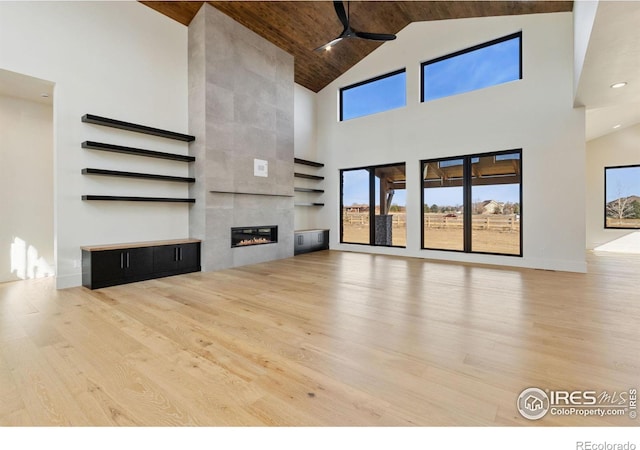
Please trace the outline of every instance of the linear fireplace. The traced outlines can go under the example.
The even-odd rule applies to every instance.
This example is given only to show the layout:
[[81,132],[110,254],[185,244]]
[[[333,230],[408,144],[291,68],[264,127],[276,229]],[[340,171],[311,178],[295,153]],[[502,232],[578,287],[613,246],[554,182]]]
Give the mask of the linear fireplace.
[[260,226],[258,227],[235,227],[231,228],[231,247],[242,247],[275,243],[278,241],[278,226]]

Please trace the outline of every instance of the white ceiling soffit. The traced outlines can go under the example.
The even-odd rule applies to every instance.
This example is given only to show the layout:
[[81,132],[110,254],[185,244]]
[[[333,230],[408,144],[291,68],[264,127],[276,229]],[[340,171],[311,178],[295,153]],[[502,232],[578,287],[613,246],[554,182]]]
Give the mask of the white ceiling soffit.
[[602,136],[612,132],[618,131],[633,125],[640,123],[640,119],[639,115],[640,109],[640,103],[625,103],[627,104],[616,105],[607,107],[590,109],[586,109],[586,140],[588,141]]
[[[624,128],[640,122],[640,1],[613,1],[601,0],[598,5],[584,64],[575,99],[576,106],[585,106],[587,111],[586,116],[586,141],[617,130],[613,126],[619,125]],[[611,85],[618,82],[628,82],[624,88],[612,89]]]
[[0,95],[11,97],[24,99],[41,103],[52,105],[54,83],[44,80],[32,77],[18,73],[0,69]]

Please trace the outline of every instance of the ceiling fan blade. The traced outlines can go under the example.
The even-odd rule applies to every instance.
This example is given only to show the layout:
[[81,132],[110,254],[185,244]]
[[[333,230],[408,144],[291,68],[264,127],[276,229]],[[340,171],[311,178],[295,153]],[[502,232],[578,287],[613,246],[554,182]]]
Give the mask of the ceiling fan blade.
[[360,38],[369,40],[378,41],[388,41],[396,39],[396,35],[390,34],[372,33],[355,31],[355,35]]
[[326,50],[331,47],[332,47],[339,42],[344,39],[343,37],[339,37],[335,39],[322,46],[315,49],[314,51],[319,52]]
[[334,1],[334,8],[338,17],[346,30],[349,26],[349,22],[348,17],[345,10],[344,5],[342,1]]

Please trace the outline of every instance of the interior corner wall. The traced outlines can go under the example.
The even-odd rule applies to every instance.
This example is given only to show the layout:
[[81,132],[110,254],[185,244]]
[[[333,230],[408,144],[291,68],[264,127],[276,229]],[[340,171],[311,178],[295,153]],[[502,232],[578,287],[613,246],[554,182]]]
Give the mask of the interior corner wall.
[[[301,85],[295,84],[294,89],[294,155],[298,158],[324,163],[324,158],[317,153],[317,129],[316,100],[317,94]],[[295,216],[294,226],[296,230],[301,230],[319,227],[322,215],[322,207],[296,206],[295,211]],[[324,194],[296,192],[295,197],[296,203],[325,202]],[[294,183],[297,187],[321,189],[317,181],[300,178],[296,178]],[[295,170],[301,172],[309,173],[322,176],[324,172],[323,168],[310,171],[308,167],[296,165]]]
[[[323,209],[323,219],[331,228],[330,248],[335,249],[490,264],[582,272],[586,271],[585,252],[585,116],[583,108],[573,109],[573,24],[572,13],[559,13],[448,20],[412,23],[400,32],[396,40],[384,44],[318,93],[318,152],[325,160],[326,205]],[[523,257],[471,254],[421,249],[420,160],[522,148],[522,201]],[[407,179],[407,248],[396,248],[343,244],[339,242],[340,169],[406,161]],[[523,79],[479,90],[420,104],[420,63],[432,59],[513,33],[522,30]],[[402,68],[407,68],[407,105],[402,108],[342,122],[338,121],[338,88]],[[340,49],[337,45],[331,57],[338,57]]]
[[0,248],[0,282],[54,275],[53,226],[53,121],[52,106],[48,104],[0,95],[0,165],[2,172],[0,179]]
[[591,249],[638,231],[609,229],[604,229],[604,204],[605,200],[604,185],[604,167],[634,165],[640,164],[640,124],[631,126],[586,142],[586,175],[587,179],[586,212],[586,248]]
[[83,194],[187,197],[189,188],[174,183],[81,175],[81,169],[86,167],[188,176],[187,164],[81,149],[81,142],[91,140],[176,153],[187,154],[188,144],[82,123],[81,116],[88,113],[179,132],[187,132],[188,120],[187,69],[187,28],[138,2],[0,2],[0,68],[54,82],[54,227],[57,288],[81,285],[81,245],[88,245],[188,237],[188,206],[184,204],[110,202],[90,202],[80,200]]

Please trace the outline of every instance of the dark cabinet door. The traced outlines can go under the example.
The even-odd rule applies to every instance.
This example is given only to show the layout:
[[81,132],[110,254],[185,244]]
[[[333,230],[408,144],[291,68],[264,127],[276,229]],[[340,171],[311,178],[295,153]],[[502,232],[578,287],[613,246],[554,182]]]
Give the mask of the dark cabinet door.
[[177,246],[178,261],[177,262],[177,268],[180,272],[191,271],[200,271],[200,243],[191,243],[189,244],[182,244]]
[[324,248],[324,232],[322,231],[316,231],[312,233],[313,241],[312,247],[313,245],[313,250],[320,250]]
[[121,251],[124,253],[124,274],[125,278],[131,278],[138,279],[147,276],[153,272],[153,251],[152,247],[146,247],[142,248],[134,248]]
[[114,281],[123,278],[124,274],[124,252],[120,250],[107,250],[103,251],[91,252],[91,283],[93,284]]
[[153,248],[153,262],[154,272],[159,273],[171,272],[176,271],[178,254],[177,247],[174,245],[167,245],[165,246],[158,246]]
[[298,254],[308,252],[310,248],[310,243],[309,234],[305,232],[299,232],[294,235],[295,239],[294,246],[294,254]]
[[321,230],[321,231],[314,233],[316,234],[316,238],[314,244],[316,250],[325,250],[329,248],[329,231],[327,230]]

